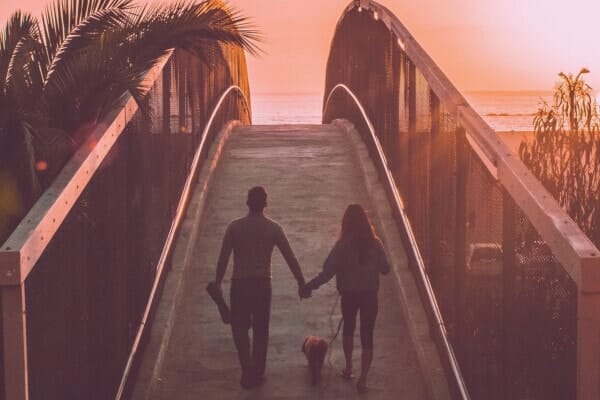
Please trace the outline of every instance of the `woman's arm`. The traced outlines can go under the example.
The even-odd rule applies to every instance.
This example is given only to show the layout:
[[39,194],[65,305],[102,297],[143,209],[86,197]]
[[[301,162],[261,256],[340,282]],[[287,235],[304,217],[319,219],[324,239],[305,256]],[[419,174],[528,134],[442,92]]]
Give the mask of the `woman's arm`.
[[318,289],[322,285],[329,281],[337,272],[340,261],[341,252],[340,247],[338,243],[337,243],[330,252],[323,265],[323,271],[314,278],[309,282],[305,285],[312,290]]

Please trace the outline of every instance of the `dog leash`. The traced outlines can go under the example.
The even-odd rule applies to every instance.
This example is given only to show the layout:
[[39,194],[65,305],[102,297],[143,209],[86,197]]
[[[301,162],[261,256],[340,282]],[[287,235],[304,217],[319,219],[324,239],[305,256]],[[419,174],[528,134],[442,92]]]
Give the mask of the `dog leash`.
[[[332,326],[333,317],[335,310],[336,309],[341,296],[340,297],[339,292],[333,305],[330,311],[329,315],[329,319],[330,327]],[[343,317],[342,317],[339,322],[336,330],[334,334],[331,338],[329,342],[330,347],[331,349],[331,346],[338,336],[343,322]]]
[[[343,322],[343,316],[339,322],[337,328],[335,332],[329,341],[327,360],[329,368],[330,368],[328,376],[328,380],[327,384],[328,386],[331,379],[331,375],[334,369],[331,359],[332,351],[333,346],[332,345],[337,338],[341,329]],[[329,314],[329,318],[330,330],[333,326],[333,318],[335,310],[341,297],[339,292]]]

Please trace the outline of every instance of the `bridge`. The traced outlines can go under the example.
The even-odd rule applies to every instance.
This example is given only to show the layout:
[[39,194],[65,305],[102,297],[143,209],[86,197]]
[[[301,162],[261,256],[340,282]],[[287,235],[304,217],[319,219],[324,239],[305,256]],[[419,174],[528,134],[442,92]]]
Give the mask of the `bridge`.
[[[153,119],[141,118],[133,98],[92,129],[86,145],[82,146],[0,249],[2,393],[5,399],[186,399],[190,398],[247,399],[369,398],[378,399],[600,399],[600,252],[457,90],[394,14],[374,1],[362,0],[349,3],[337,25],[327,65],[322,125],[252,126],[251,103],[244,53],[235,47],[215,44],[202,60],[187,56],[168,57],[146,76],[152,87]],[[343,359],[340,342],[333,341],[320,385],[312,387],[299,345],[307,333],[333,339],[340,317],[336,288],[329,284],[300,302],[293,279],[280,257],[274,259],[273,300],[266,384],[248,391],[240,388],[237,358],[228,326],[221,323],[203,287],[213,278],[219,243],[228,221],[245,213],[245,192],[253,185],[264,185],[269,193],[268,214],[283,225],[307,278],[315,275],[336,238],[344,206],[355,201],[365,205],[389,253],[394,273],[382,278],[379,315],[375,333],[375,357],[367,395],[358,395],[354,387],[337,376]]]

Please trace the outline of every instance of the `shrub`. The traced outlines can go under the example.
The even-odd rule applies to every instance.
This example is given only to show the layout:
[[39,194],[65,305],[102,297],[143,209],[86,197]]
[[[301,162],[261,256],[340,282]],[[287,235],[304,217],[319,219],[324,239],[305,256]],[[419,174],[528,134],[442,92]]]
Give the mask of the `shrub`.
[[600,111],[591,87],[584,82],[583,75],[590,72],[584,68],[577,75],[560,73],[560,80],[555,89],[553,100],[553,104],[543,103],[534,116],[534,137],[532,141],[523,142],[519,149],[519,155],[525,164],[542,183],[571,217],[590,238],[596,246],[600,246],[600,174]]

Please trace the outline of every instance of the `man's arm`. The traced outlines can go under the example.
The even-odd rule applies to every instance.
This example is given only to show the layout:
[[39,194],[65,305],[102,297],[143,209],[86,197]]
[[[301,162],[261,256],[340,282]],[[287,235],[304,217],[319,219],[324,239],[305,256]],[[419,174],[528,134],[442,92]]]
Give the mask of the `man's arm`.
[[385,275],[390,272],[391,267],[384,248],[382,242],[378,240],[377,242],[378,246],[378,268],[381,274]]
[[216,270],[216,277],[215,281],[217,285],[221,285],[223,279],[228,265],[230,255],[233,249],[233,241],[231,229],[231,225],[229,225],[226,230],[225,234],[223,238],[222,244],[218,260]]
[[299,286],[303,286],[305,282],[300,266],[296,258],[285,234],[282,228],[279,228],[277,234],[276,242],[275,243],[278,248],[283,256],[291,271],[297,281]]

